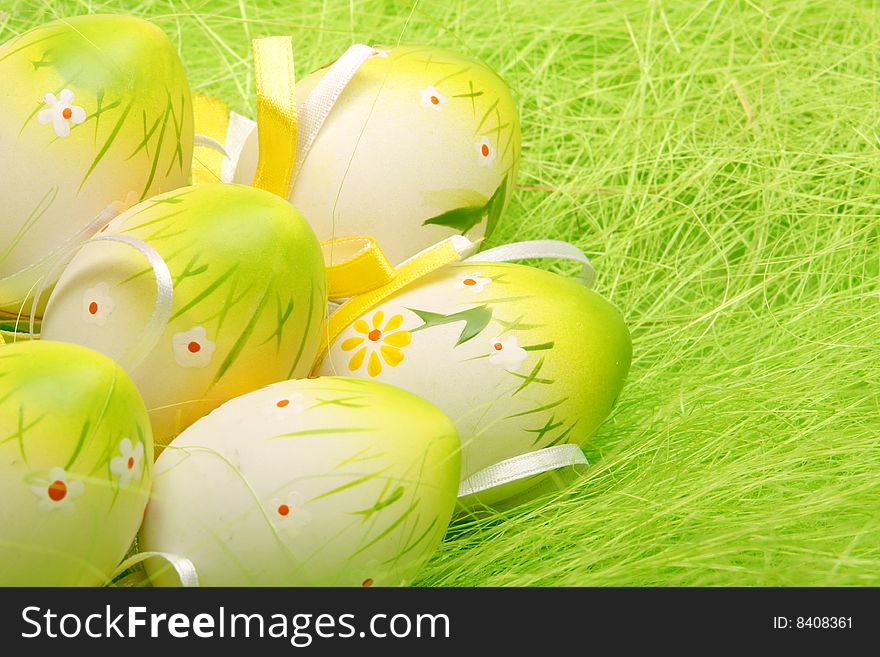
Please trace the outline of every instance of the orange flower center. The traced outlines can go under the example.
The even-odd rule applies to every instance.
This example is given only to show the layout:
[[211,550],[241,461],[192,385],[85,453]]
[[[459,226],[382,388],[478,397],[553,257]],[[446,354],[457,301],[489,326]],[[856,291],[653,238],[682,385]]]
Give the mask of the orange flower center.
[[56,480],[49,485],[48,490],[48,495],[50,499],[56,502],[60,501],[67,495],[67,486],[62,480]]
[[127,462],[127,466],[129,470],[133,469],[135,462],[134,458],[130,456]]
[[362,587],[370,587],[373,585],[374,581],[372,578],[366,578],[362,583]]
[[93,301],[89,304],[88,310],[91,315],[95,315],[98,311],[99,307],[97,303]]
[[464,279],[463,284],[467,286],[472,286],[476,285],[476,281],[472,278],[466,278],[468,279]]
[[283,408],[289,405],[289,400],[285,399],[278,401],[276,405],[279,408]]
[[279,515],[283,516],[287,516],[290,512],[290,508],[287,504],[283,504],[278,507],[278,511]]
[[490,152],[489,149],[488,145],[484,143],[481,147],[481,152],[484,157],[488,157]]
[[187,347],[189,352],[194,354],[199,352],[201,350],[201,346],[198,342],[194,341],[190,341],[192,342],[189,342]]
[[381,330],[375,329],[374,329],[368,334],[368,338],[372,341],[377,341],[381,338],[382,334]]
[[69,108],[65,108],[62,112],[62,114],[63,118],[69,120],[72,116],[72,110]]
[[493,345],[494,347],[494,349],[498,351],[502,350],[503,347],[502,343],[498,342],[497,342]]
[[440,101],[438,97],[433,95],[430,98],[431,103],[435,105],[438,105]]

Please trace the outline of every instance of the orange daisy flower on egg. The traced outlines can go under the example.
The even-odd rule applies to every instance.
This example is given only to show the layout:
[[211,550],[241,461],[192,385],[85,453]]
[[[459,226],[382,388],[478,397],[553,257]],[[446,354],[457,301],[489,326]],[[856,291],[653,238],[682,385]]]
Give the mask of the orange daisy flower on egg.
[[352,327],[359,335],[345,339],[341,346],[344,351],[354,351],[348,364],[349,370],[354,372],[360,369],[366,361],[368,374],[372,377],[378,376],[383,371],[383,363],[395,368],[404,358],[403,348],[411,344],[412,336],[410,332],[399,328],[403,322],[403,316],[399,314],[393,315],[383,324],[386,315],[380,310],[375,313],[369,323],[363,319],[357,320]]

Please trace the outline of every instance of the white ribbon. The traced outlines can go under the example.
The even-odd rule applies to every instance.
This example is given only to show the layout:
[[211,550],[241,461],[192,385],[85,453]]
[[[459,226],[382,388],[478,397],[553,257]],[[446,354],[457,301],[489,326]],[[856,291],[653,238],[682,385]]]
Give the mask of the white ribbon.
[[[132,348],[116,360],[129,373],[133,372],[146,358],[161,338],[173,311],[174,292],[172,275],[162,256],[151,246],[139,239],[124,235],[110,234],[68,246],[67,252],[62,254],[55,266],[47,273],[46,280],[59,266],[68,264],[74,255],[86,245],[104,241],[117,242],[129,246],[144,255],[153,272],[157,290],[153,311],[147,324]],[[35,315],[40,300],[47,286],[45,279],[33,300],[29,329],[32,340],[37,336],[35,330]]]
[[[60,274],[60,270],[70,259],[77,248],[92,237],[104,226],[120,213],[111,206],[106,206],[94,219],[49,253],[35,262],[12,274],[0,279],[0,303],[7,304],[14,300],[10,298],[4,298],[3,294],[12,294],[4,291],[11,287],[14,291],[18,286],[33,289],[34,281],[39,282],[39,291],[36,298],[39,299],[46,288],[51,286],[57,281],[52,279],[52,274]],[[36,313],[38,304],[34,303],[32,307],[31,321]]]
[[475,473],[460,483],[458,494],[459,498],[478,493],[516,481],[564,467],[590,464],[578,445],[571,444],[562,444],[523,454],[504,460]]
[[93,241],[114,241],[130,246],[144,255],[153,271],[156,285],[156,296],[153,311],[148,322],[135,345],[119,359],[120,365],[130,373],[142,363],[152,351],[163,335],[173,311],[174,293],[172,275],[164,259],[152,246],[141,240],[126,235],[109,235]]
[[74,256],[94,235],[101,228],[118,216],[119,212],[111,206],[107,206],[89,225],[58,248],[43,260],[49,267],[40,281],[32,302],[29,320],[29,331],[31,340],[37,337],[34,329],[39,303],[47,289],[54,286],[64,269]]
[[197,571],[192,561],[185,557],[163,552],[141,552],[123,561],[116,569],[110,578],[111,583],[124,572],[150,558],[160,558],[167,562],[174,570],[180,581],[182,587],[200,587]]
[[344,90],[364,62],[378,52],[373,48],[363,44],[354,44],[337,60],[331,66],[301,105],[298,112],[297,149],[294,176],[299,171],[324,123]]
[[[226,183],[235,182],[237,170],[243,149],[250,135],[256,130],[257,124],[253,120],[235,112],[230,111],[225,142],[223,146],[225,150],[225,156],[222,162],[221,173],[221,182]],[[253,181],[241,181],[251,185]]]
[[[300,170],[325,122],[342,93],[365,61],[377,53],[376,49],[363,44],[354,44],[338,59],[332,64],[312,91],[298,107],[297,146],[290,193],[296,181],[296,175]],[[243,149],[248,139],[257,127],[256,121],[230,111],[225,144],[219,144],[214,140],[201,135],[196,135],[197,143],[223,152],[225,156],[222,164],[221,181],[227,183],[234,181]]]
[[563,259],[575,261],[583,264],[580,276],[581,282],[588,287],[592,287],[596,278],[596,272],[587,256],[577,247],[567,242],[556,240],[532,240],[503,245],[476,254],[466,260],[470,262],[502,262],[521,259],[535,258],[548,259]]
[[194,134],[194,147],[204,147],[215,151],[221,154],[225,157],[230,157],[223,145],[218,141],[208,136],[199,134]]

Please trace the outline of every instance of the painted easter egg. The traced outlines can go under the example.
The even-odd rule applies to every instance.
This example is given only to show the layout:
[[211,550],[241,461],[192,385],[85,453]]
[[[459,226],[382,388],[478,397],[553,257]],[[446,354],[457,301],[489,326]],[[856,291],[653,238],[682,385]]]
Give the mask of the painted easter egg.
[[[394,264],[453,234],[464,234],[473,239],[490,234],[499,222],[513,189],[520,155],[520,126],[517,108],[504,81],[485,65],[455,53],[431,47],[397,47],[379,51],[364,63],[340,95],[299,170],[289,199],[310,221],[321,240],[373,235]],[[243,147],[236,177],[240,182],[252,182],[258,155],[256,131]],[[304,101],[327,72],[327,66],[302,79],[297,86],[297,96]]]
[[[355,376],[395,384],[436,404],[456,423],[463,444],[462,475],[464,479],[494,464],[525,453],[564,443],[583,444],[609,413],[623,385],[631,360],[630,336],[618,311],[599,295],[572,279],[527,266],[507,263],[462,263],[442,268],[395,294],[351,324],[331,345],[317,372]],[[521,486],[513,484],[478,495],[480,503],[490,504],[521,491]]]
[[[442,539],[454,508],[460,468],[459,442],[454,425],[439,409],[421,398],[389,385],[345,376],[280,382],[229,401],[178,436],[156,461],[153,492],[141,532],[140,549],[182,556],[192,561],[202,586],[395,586],[411,581]],[[160,585],[175,585],[178,577],[166,565],[155,559],[145,562],[152,581]]]
[[56,586],[99,585],[106,583],[136,535],[148,498],[153,458],[152,433],[144,404],[128,375],[109,358],[77,345],[37,341],[0,345],[0,554],[0,586]]
[[[268,192],[245,186],[216,184],[185,188],[149,199],[114,219],[100,236],[84,245],[64,271],[48,303],[42,325],[42,337],[84,344],[112,357],[128,369],[148,405],[157,442],[164,443],[195,420],[230,398],[276,381],[307,375],[314,359],[326,306],[326,287],[322,253],[311,227],[288,202]],[[162,286],[152,266],[167,266],[168,286],[173,286],[173,302],[157,331],[151,331]]]
[[124,16],[93,15],[66,18],[27,32],[0,46],[0,188],[4,217],[0,225],[0,311],[17,314],[21,308],[31,311],[27,298],[41,278],[53,271],[47,259],[58,247],[90,230],[90,226],[107,206],[125,207],[156,194],[186,185],[190,174],[193,143],[193,120],[189,86],[176,49],[160,29],[142,20]]

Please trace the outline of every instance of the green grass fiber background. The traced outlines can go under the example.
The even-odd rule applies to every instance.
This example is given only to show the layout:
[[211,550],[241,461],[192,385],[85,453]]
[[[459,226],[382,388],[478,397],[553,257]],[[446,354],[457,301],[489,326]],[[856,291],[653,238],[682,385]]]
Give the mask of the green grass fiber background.
[[492,243],[533,238],[559,238],[578,243],[600,271],[596,289],[620,307],[634,335],[632,372],[614,414],[585,447],[594,466],[569,489],[504,513],[457,521],[417,583],[426,585],[880,585],[880,296],[880,8],[869,2],[743,2],[532,0],[408,2],[393,0],[212,0],[120,2],[0,0],[0,41],[57,16],[123,10],[156,21],[179,46],[194,89],[225,98],[233,109],[252,115],[255,101],[248,40],[259,35],[294,34],[299,76],[336,57],[352,42],[436,44],[482,58],[508,80],[522,109],[524,162],[511,207]]

